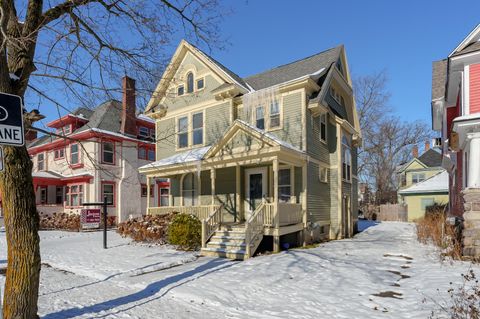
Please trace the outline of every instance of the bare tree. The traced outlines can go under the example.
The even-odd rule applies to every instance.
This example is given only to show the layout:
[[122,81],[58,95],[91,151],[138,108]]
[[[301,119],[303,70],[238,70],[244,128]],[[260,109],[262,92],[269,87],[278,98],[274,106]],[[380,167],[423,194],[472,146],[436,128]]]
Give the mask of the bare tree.
[[[151,93],[149,89],[158,79],[159,73],[164,69],[167,49],[182,36],[212,48],[220,46],[218,24],[223,12],[217,0],[48,0],[0,0],[0,91],[21,96],[30,105],[36,102],[39,106],[52,105],[67,111],[70,104],[96,105],[98,101],[119,91],[118,79],[127,72],[138,80],[140,93],[144,86],[143,98],[148,99]],[[25,147],[4,147],[4,160],[5,172],[0,175],[0,181],[8,248],[8,264],[4,297],[4,318],[37,318],[40,260],[38,228],[38,218],[32,181],[32,163]],[[26,129],[43,117],[36,112],[25,113],[24,120]],[[54,90],[64,92],[65,100],[59,101],[48,92]]]
[[376,203],[382,203],[395,201],[397,188],[396,175],[397,167],[408,160],[413,146],[428,139],[430,132],[427,125],[422,122],[406,122],[393,115],[393,110],[389,105],[390,94],[387,89],[387,77],[385,71],[376,74],[355,78],[354,83],[355,95],[364,144],[359,152],[358,174],[362,181],[368,184],[376,191]]

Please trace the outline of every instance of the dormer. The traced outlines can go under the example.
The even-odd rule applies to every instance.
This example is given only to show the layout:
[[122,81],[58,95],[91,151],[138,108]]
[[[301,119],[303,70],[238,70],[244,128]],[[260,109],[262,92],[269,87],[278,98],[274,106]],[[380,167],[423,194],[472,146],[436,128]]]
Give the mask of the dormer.
[[60,135],[69,135],[78,128],[82,126],[89,120],[82,115],[68,114],[60,118],[50,122],[47,125],[48,127],[56,129],[56,133]]

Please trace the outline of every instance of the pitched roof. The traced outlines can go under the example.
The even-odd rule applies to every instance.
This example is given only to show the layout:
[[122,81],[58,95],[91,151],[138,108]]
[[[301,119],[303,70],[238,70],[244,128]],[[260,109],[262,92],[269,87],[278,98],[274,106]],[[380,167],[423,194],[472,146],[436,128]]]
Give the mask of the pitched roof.
[[466,47],[459,51],[452,54],[452,58],[454,56],[464,55],[463,54],[474,52],[480,50],[480,42],[475,42],[468,44]]
[[421,156],[417,158],[428,167],[438,167],[442,166],[442,155],[440,150],[436,147],[435,147],[428,150],[421,155]]
[[329,49],[303,59],[299,60],[283,65],[274,68],[245,78],[244,79],[247,83],[256,90],[258,90],[299,78],[303,76],[313,74],[319,71],[319,70],[329,68],[333,62],[335,62],[339,59],[341,50],[343,46],[342,45]]
[[432,63],[432,100],[442,99],[445,95],[445,89],[447,74],[447,59],[438,61]]
[[449,176],[447,171],[443,171],[423,181],[413,185],[405,189],[399,191],[400,194],[406,194],[427,193],[435,193],[442,192],[448,193],[449,187],[448,189],[449,183]]

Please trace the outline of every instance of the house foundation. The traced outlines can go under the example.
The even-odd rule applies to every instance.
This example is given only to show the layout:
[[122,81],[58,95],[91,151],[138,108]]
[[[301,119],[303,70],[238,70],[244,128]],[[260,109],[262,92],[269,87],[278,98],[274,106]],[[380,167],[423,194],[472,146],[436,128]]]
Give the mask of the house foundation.
[[465,256],[476,257],[480,257],[480,188],[466,188],[462,193],[464,204],[464,213],[463,215],[464,219],[463,242],[464,247],[463,249],[463,253]]

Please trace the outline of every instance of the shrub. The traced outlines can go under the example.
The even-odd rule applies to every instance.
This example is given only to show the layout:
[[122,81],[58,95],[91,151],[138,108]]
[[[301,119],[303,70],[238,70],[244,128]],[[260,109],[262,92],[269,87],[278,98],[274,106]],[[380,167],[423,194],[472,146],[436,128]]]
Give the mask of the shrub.
[[425,244],[432,243],[444,250],[444,254],[460,260],[462,254],[461,239],[455,226],[447,225],[446,220],[445,206],[436,204],[435,205],[428,207],[424,218],[420,219],[416,222],[417,230],[417,237],[420,242]]
[[160,244],[166,244],[166,234],[169,223],[171,222],[176,213],[170,213],[163,215],[149,215],[130,219],[118,225],[117,232],[123,237],[129,237],[138,242],[150,242]]
[[198,249],[201,245],[201,223],[199,219],[195,216],[187,214],[182,213],[175,216],[172,221],[168,228],[167,233],[168,242],[173,245],[177,245],[180,249],[189,250],[194,250]]

